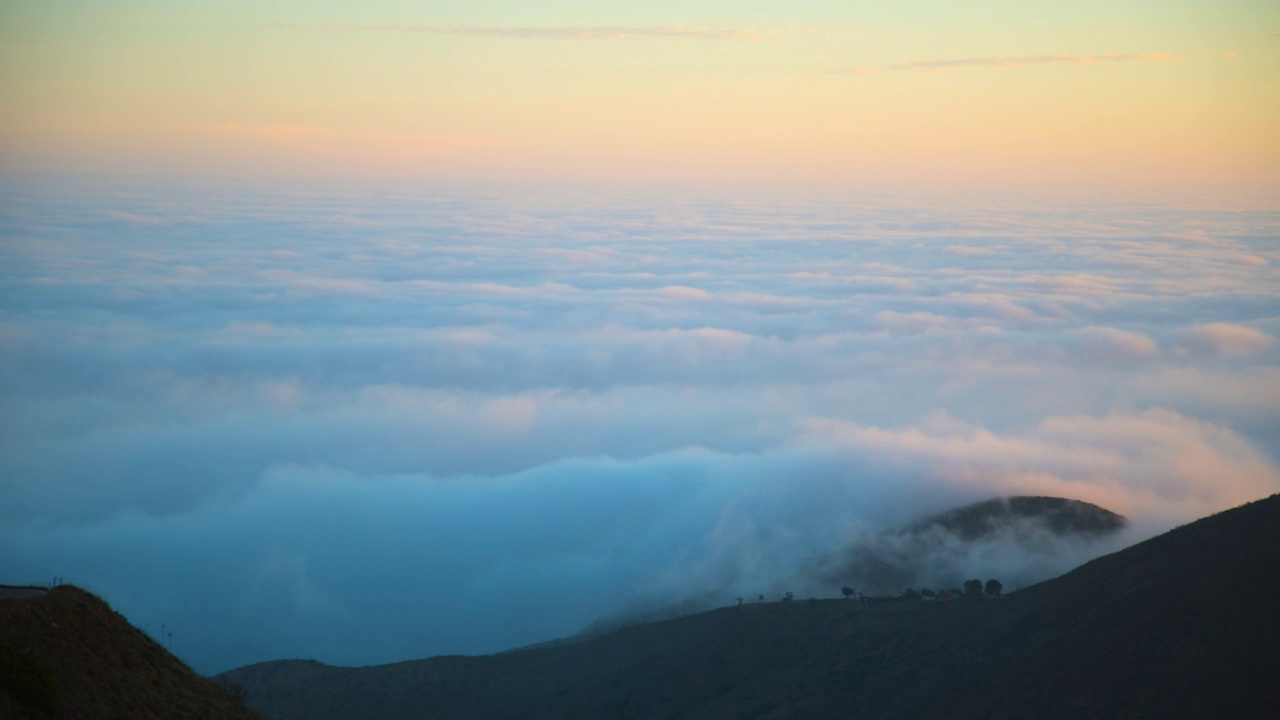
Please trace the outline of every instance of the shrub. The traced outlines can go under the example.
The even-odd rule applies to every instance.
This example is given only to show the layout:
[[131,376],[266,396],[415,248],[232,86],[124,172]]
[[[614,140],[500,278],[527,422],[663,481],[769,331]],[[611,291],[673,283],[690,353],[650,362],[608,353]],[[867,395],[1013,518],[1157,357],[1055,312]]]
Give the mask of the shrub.
[[51,671],[41,660],[28,650],[7,643],[0,645],[0,688],[8,691],[14,698],[38,714],[51,715],[58,710],[58,690],[57,683]]
[[247,701],[250,697],[248,689],[239,683],[224,677],[217,680],[217,683],[220,688],[243,703]]

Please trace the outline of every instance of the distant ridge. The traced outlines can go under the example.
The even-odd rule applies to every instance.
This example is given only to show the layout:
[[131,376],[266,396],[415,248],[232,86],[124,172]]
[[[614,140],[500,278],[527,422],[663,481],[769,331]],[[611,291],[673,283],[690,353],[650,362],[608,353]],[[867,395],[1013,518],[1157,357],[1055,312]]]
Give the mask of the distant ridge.
[[[795,585],[812,586],[817,578],[818,584],[832,589],[848,585],[863,590],[900,592],[909,587],[959,587],[967,578],[959,567],[962,557],[948,557],[947,552],[962,555],[966,545],[989,540],[1020,547],[1029,554],[1048,551],[1042,535],[1064,542],[1092,543],[1117,533],[1127,525],[1127,518],[1102,507],[1074,499],[1043,496],[1010,496],[993,498],[933,515],[907,526],[891,529],[873,538],[858,541],[801,569]],[[674,619],[706,610],[721,604],[729,592],[708,592],[645,612],[624,612],[599,618],[574,635],[519,648],[528,649],[576,643],[630,626]],[[1050,575],[1043,574],[1028,581],[1041,581]],[[1064,571],[1072,564],[1059,565]]]
[[224,673],[250,690],[253,704],[274,720],[433,718],[905,718],[1249,718],[1280,717],[1280,614],[1274,609],[1280,593],[1280,496],[1273,496],[1184,526],[999,600],[918,601],[868,606],[840,599],[749,604],[622,630],[577,644],[480,657],[444,657],[364,668],[338,668],[305,661],[266,662]]
[[[967,577],[965,567],[970,553],[983,554],[983,545],[1015,550],[1028,558],[1036,558],[1033,567],[1057,568],[1060,573],[1081,561],[1104,551],[1098,543],[1118,534],[1128,523],[1125,517],[1096,505],[1073,499],[1039,496],[1013,496],[994,498],[939,513],[903,527],[888,530],[872,537],[864,538],[831,555],[815,561],[805,573],[835,587],[850,585],[856,588],[901,589],[908,587],[958,587]],[[1004,578],[1011,588],[1047,579],[1047,573]]]
[[927,518],[911,527],[911,531],[922,531],[934,527],[942,528],[965,540],[976,540],[1016,521],[1035,521],[1057,535],[1102,536],[1112,534],[1124,528],[1127,523],[1126,518],[1102,507],[1082,501],[1058,497],[1034,496],[1011,496],[991,499],[965,506]]
[[19,589],[8,585],[0,596],[0,717],[9,720],[138,720],[189,718],[193,720],[262,720],[260,715],[209,679],[200,676],[135,627],[98,597],[73,586],[64,585],[45,591],[40,588]]

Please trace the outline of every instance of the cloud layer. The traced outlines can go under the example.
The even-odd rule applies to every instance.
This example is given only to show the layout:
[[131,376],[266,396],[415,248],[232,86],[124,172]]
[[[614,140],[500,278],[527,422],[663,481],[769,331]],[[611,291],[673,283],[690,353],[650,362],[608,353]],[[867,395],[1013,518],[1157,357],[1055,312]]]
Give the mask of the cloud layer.
[[[1274,212],[1093,202],[1026,205],[1010,199],[945,203],[901,199],[784,198],[563,188],[311,184],[286,188],[213,182],[25,178],[0,184],[0,577],[24,583],[59,575],[101,593],[142,627],[173,627],[176,650],[204,672],[285,656],[364,664],[453,652],[490,652],[573,632],[601,616],[695,598],[729,603],[736,594],[838,591],[798,585],[797,570],[879,530],[996,494],[1054,494],[1091,501],[1136,519],[1131,540],[1280,489],[1280,366],[1279,219]],[[1035,578],[1063,568],[989,553],[980,562]]]

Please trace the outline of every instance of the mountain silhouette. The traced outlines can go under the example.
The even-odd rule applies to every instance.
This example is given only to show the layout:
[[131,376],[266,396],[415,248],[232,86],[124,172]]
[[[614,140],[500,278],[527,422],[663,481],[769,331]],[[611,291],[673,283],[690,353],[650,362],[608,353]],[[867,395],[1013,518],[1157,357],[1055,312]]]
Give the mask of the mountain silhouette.
[[1119,531],[1127,524],[1124,517],[1094,504],[1066,498],[1038,496],[1014,496],[993,499],[965,506],[930,517],[912,526],[908,531],[918,533],[940,528],[966,540],[975,540],[1001,532],[1005,528],[1022,524],[1038,525],[1059,536],[1105,536]]
[[1090,503],[1058,497],[1015,496],[988,500],[958,508],[850,544],[837,554],[817,560],[805,573],[821,580],[824,585],[849,585],[878,592],[909,587],[958,587],[966,578],[972,566],[986,562],[992,554],[1021,561],[1002,569],[1011,588],[1046,579],[1100,553],[1098,543],[1119,533],[1127,524],[1125,517]]
[[478,657],[443,657],[362,668],[330,667],[314,661],[276,661],[239,668],[220,676],[248,688],[252,704],[273,720],[432,718],[903,718],[1129,718],[1280,717],[1280,617],[1274,602],[1280,595],[1280,496],[1273,496],[1187,525],[999,599],[984,597],[946,601],[903,601],[869,604],[840,599],[746,604],[623,629],[578,643]]
[[200,676],[97,597],[74,586],[64,585],[49,589],[0,587],[0,719],[13,720],[136,720],[192,718],[202,720],[262,720],[261,716],[219,683]]

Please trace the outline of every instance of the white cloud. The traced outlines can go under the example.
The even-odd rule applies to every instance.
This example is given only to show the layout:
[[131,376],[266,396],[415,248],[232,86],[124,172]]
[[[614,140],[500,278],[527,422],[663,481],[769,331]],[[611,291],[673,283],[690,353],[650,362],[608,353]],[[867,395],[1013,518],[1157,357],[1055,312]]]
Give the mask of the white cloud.
[[1115,359],[1125,360],[1151,358],[1159,353],[1158,345],[1149,337],[1142,334],[1109,327],[1092,327],[1079,331],[1079,335],[1083,341],[1085,351],[1090,357],[1105,361]]
[[660,289],[661,294],[667,297],[682,300],[700,301],[709,299],[711,297],[710,293],[697,288],[686,286],[677,286],[673,285],[664,287]]
[[[1064,493],[1134,515],[1151,532],[1275,489],[1280,423],[1275,347],[1279,229],[1270,213],[1078,203],[1057,208],[862,200],[611,197],[599,190],[512,195],[493,189],[249,185],[178,181],[121,193],[117,184],[86,180],[76,185],[6,185],[0,201],[40,210],[41,229],[0,218],[3,237],[40,235],[41,243],[5,243],[0,358],[0,575],[21,581],[59,574],[99,590],[141,624],[191,617],[189,658],[205,671],[272,657],[307,655],[351,663],[498,649],[571,631],[626,601],[662,602],[697,590],[780,586],[796,566],[863,532],[994,493]],[[403,604],[378,605],[353,590],[373,584]],[[236,630],[199,636],[201,626]]]
[[1205,352],[1222,357],[1235,358],[1244,357],[1264,351],[1273,346],[1273,338],[1266,333],[1249,327],[1223,322],[1196,325],[1182,332],[1185,344],[1184,349],[1194,352]]

